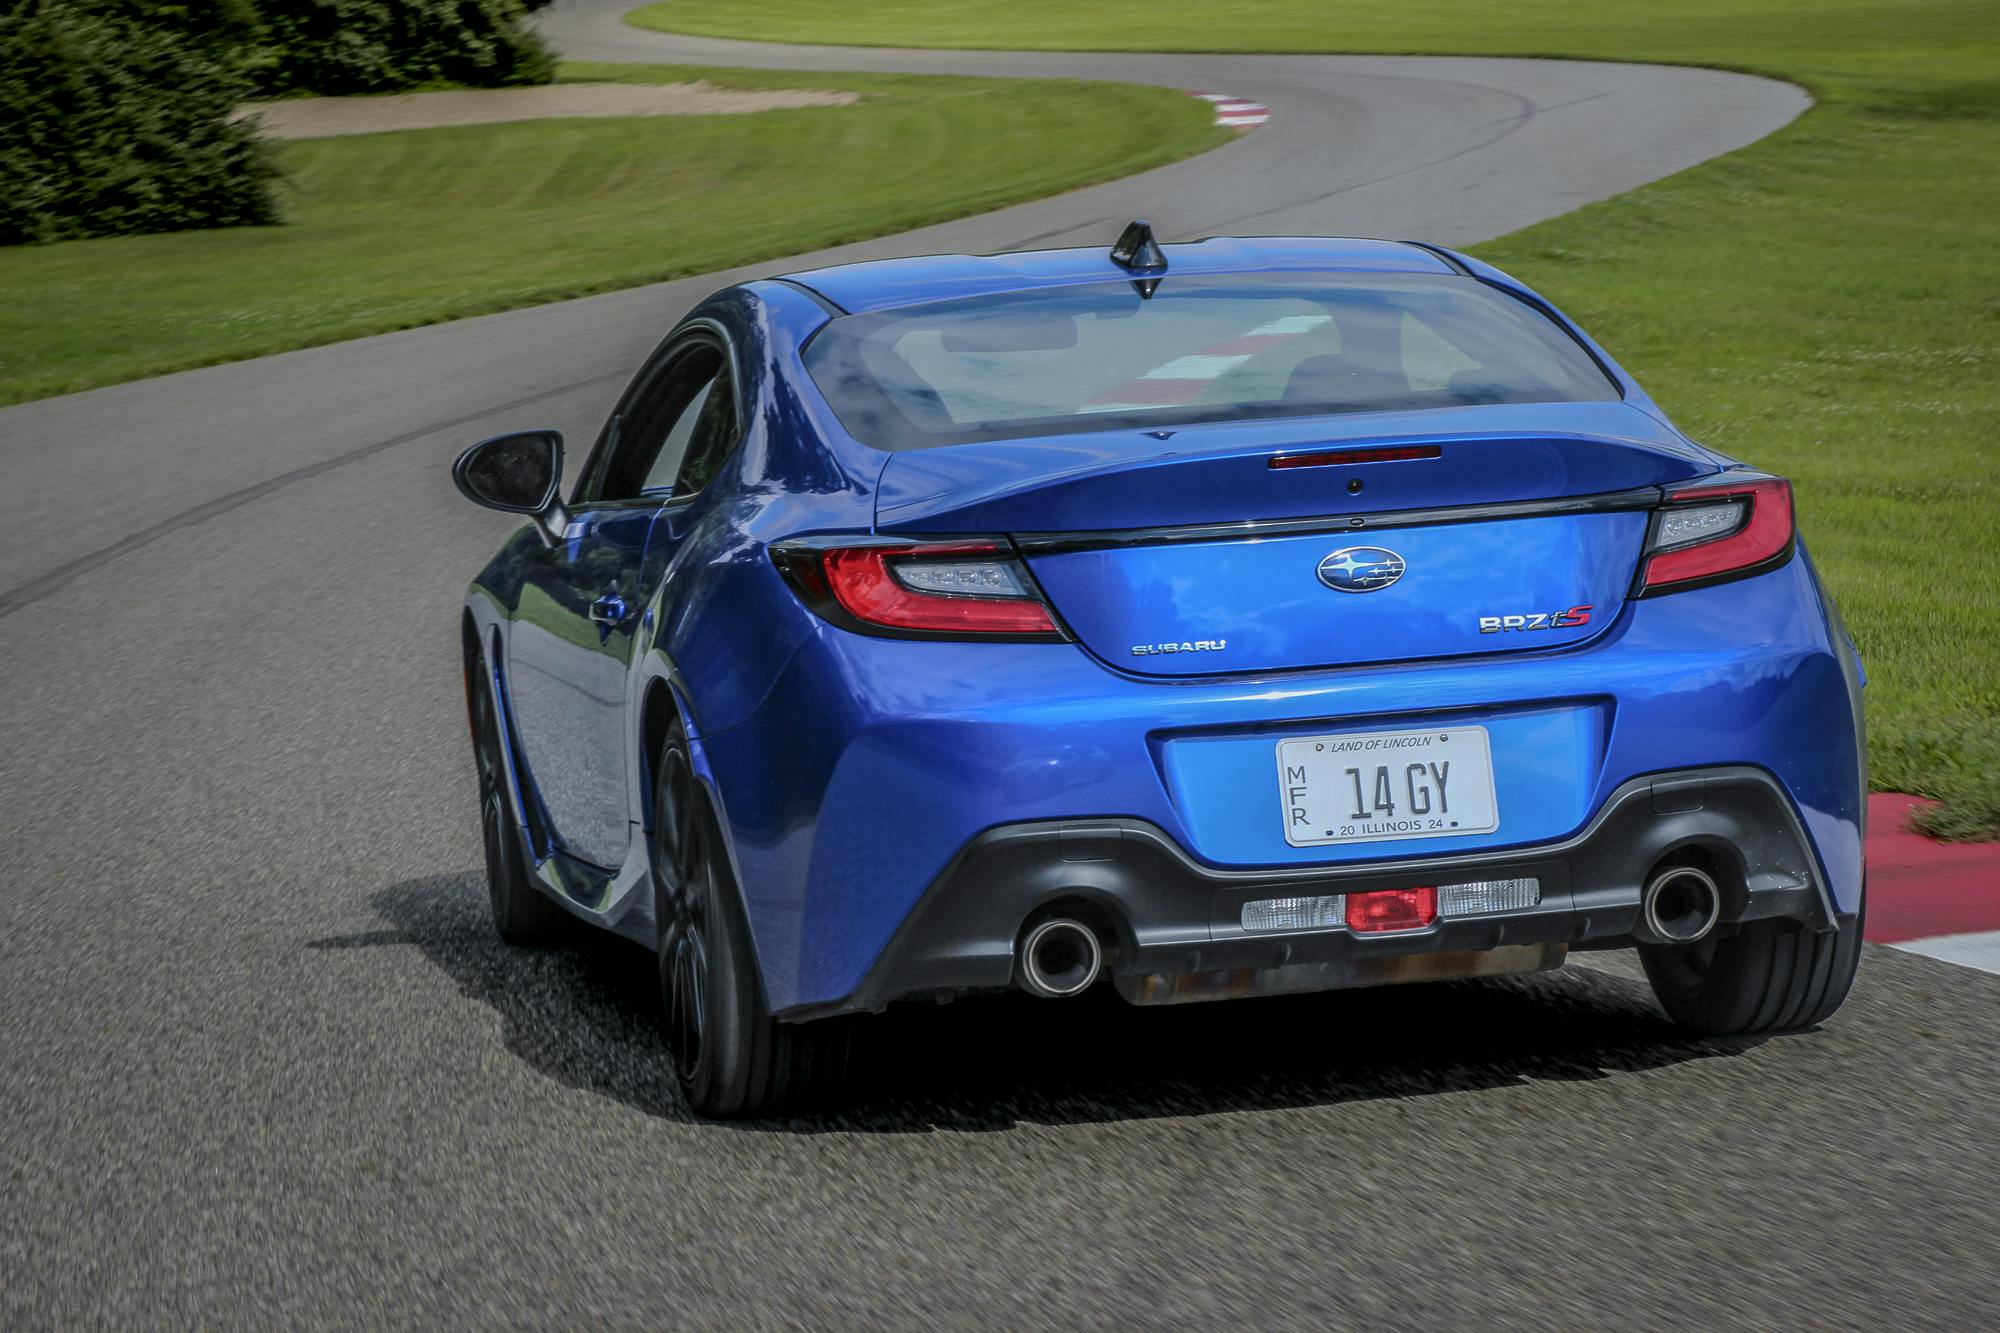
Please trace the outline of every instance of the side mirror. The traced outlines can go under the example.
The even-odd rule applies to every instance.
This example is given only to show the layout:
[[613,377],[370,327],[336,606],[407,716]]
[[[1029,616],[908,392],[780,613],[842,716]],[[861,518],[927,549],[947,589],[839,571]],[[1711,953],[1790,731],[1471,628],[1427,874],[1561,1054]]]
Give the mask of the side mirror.
[[476,504],[503,512],[524,514],[534,518],[546,536],[559,540],[565,520],[558,496],[563,466],[562,435],[550,429],[503,434],[476,443],[464,451],[453,464],[452,477],[460,492]]

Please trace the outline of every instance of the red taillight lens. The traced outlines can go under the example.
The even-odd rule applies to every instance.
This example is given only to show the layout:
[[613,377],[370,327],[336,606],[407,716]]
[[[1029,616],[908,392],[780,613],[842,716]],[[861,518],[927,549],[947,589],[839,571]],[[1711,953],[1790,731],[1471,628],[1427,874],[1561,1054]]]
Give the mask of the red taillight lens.
[[1376,933],[1423,929],[1437,920],[1437,892],[1434,886],[1346,894],[1345,918],[1348,928],[1355,933]]
[[792,547],[774,551],[777,561],[815,611],[835,623],[860,631],[912,637],[1063,640],[1063,635],[1022,564],[1003,540],[817,548]]
[[1794,514],[1789,482],[1778,478],[1758,478],[1731,485],[1708,485],[1672,493],[1655,519],[1640,590],[1641,595],[1737,577],[1780,562],[1790,552],[1794,538]]

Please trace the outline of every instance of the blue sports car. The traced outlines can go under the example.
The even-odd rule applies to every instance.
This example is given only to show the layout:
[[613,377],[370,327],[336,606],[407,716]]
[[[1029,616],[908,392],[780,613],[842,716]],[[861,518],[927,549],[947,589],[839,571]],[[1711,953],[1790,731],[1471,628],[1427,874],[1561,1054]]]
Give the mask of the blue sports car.
[[824,1094],[843,1077],[857,1016],[901,1000],[1009,988],[1058,999],[1104,984],[1142,1006],[1555,968],[1570,950],[1635,947],[1666,1012],[1698,1033],[1750,1033],[1819,1023],[1843,1002],[1857,967],[1864,895],[1862,666],[1795,532],[1790,486],[1686,438],[1600,347],[1536,293],[1479,260],[1418,242],[1282,238],[1161,245],[1137,222],[1110,249],[929,257],[840,266],[733,286],[709,298],[666,337],[619,400],[565,496],[561,437],[532,430],[474,444],[453,469],[469,499],[529,519],[473,582],[462,615],[463,658],[493,913],[503,939],[529,945],[576,917],[657,949],[669,1041],[690,1105],[709,1115],[756,1114]]

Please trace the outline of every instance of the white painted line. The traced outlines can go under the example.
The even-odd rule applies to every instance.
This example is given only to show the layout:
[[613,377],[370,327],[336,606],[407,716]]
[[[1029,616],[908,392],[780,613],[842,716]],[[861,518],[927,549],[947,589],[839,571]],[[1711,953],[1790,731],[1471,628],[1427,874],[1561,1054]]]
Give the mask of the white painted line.
[[1148,380],[1210,380],[1249,360],[1251,355],[1215,355],[1192,354],[1179,357],[1146,373],[1142,378]]
[[1217,116],[1216,125],[1226,127],[1248,127],[1263,124],[1269,119],[1267,115],[1241,115],[1237,116]]
[[1293,315],[1282,317],[1250,329],[1243,337],[1291,335],[1302,333],[1330,322],[1332,317],[1328,315]]
[[2000,975],[2000,931],[1983,932],[1941,936],[1895,943],[1890,947]]

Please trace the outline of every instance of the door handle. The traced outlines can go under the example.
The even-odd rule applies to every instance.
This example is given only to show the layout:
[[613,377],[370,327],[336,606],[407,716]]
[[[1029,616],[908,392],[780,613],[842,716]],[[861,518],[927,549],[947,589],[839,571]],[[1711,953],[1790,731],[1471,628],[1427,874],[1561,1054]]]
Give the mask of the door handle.
[[601,626],[615,625],[625,618],[627,609],[625,601],[615,590],[605,594],[591,603],[588,609],[588,617],[590,621]]

